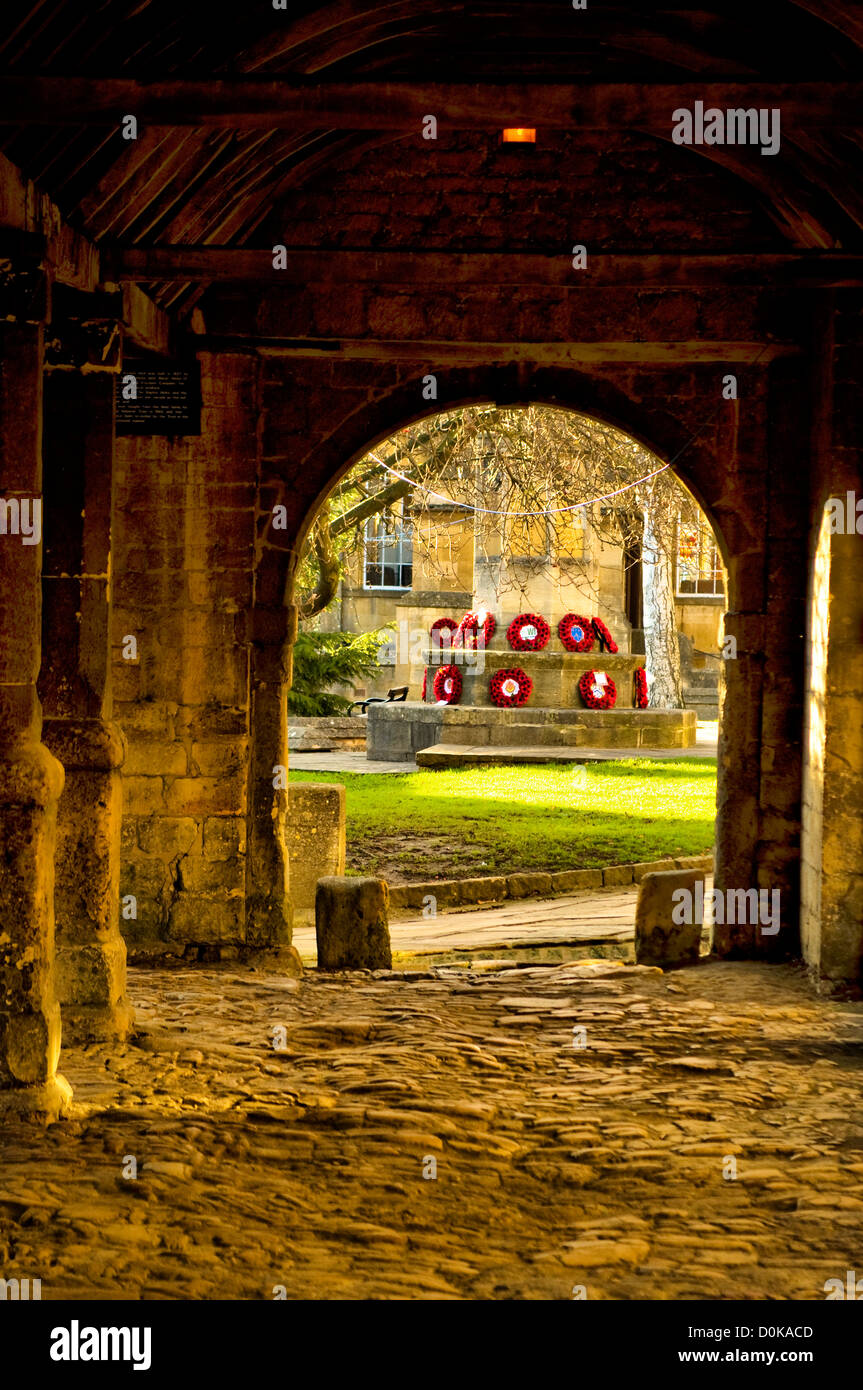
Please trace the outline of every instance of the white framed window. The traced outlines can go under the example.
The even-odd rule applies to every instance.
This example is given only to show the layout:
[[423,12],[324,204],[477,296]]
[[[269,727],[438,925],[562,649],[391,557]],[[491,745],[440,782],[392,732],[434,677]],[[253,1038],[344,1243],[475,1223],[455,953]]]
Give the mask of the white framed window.
[[721,558],[711,529],[704,518],[700,515],[694,518],[678,515],[675,592],[677,597],[683,598],[695,596],[724,596],[724,585]]
[[369,517],[365,523],[363,565],[363,587],[367,589],[409,589],[412,585],[413,534],[411,525],[390,513]]

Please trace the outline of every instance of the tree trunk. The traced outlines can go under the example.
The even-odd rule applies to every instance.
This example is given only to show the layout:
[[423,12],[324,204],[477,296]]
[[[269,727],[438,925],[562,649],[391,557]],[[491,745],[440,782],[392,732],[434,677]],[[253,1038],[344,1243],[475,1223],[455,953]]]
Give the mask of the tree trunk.
[[643,512],[644,523],[642,559],[643,593],[643,618],[650,707],[665,709],[683,707],[679,647],[674,599],[673,539],[661,524],[657,515],[659,508],[651,495],[644,499]]
[[312,543],[318,568],[318,580],[314,590],[299,597],[299,615],[302,620],[309,620],[328,607],[337,594],[341,576],[340,560],[332,548],[332,537],[329,524],[329,507],[325,504],[314,524],[312,536]]

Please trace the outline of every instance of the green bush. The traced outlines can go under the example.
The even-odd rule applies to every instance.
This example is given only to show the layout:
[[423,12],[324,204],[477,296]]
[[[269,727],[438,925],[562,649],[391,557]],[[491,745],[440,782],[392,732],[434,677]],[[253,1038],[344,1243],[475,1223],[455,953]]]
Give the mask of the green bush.
[[333,686],[346,686],[355,691],[357,681],[376,675],[379,669],[378,652],[387,635],[385,628],[365,634],[355,634],[343,632],[299,632],[293,651],[293,683],[288,695],[288,712],[298,716],[325,716],[345,713],[351,702],[348,698],[332,692]]

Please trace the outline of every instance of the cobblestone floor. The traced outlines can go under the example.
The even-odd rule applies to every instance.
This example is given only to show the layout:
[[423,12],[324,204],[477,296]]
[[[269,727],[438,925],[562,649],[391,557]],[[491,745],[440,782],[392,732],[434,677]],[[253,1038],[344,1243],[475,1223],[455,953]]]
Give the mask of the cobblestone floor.
[[[863,1004],[817,999],[798,970],[749,964],[709,964],[674,975],[605,961],[515,970],[289,979],[242,969],[132,970],[139,1029],[136,1043],[115,1058],[99,1047],[65,1049],[62,1070],[75,1087],[75,1116],[49,1129],[0,1129],[0,1276],[42,1278],[42,1298],[272,1298],[279,1284],[290,1298],[570,1299],[577,1285],[592,1299],[824,1299],[824,1281],[863,1268]],[[573,1047],[573,1028],[586,1029],[586,1047]]]

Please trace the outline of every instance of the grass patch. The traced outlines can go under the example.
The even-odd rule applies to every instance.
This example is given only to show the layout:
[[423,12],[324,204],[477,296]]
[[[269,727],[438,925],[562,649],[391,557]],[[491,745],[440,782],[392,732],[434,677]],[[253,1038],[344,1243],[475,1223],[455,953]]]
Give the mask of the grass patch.
[[508,766],[418,771],[405,774],[334,774],[298,772],[290,780],[341,782],[346,786],[348,873],[377,873],[394,883],[537,870],[553,871],[709,853],[713,847],[716,783],[715,761],[682,757],[674,762],[642,759],[584,764]]

